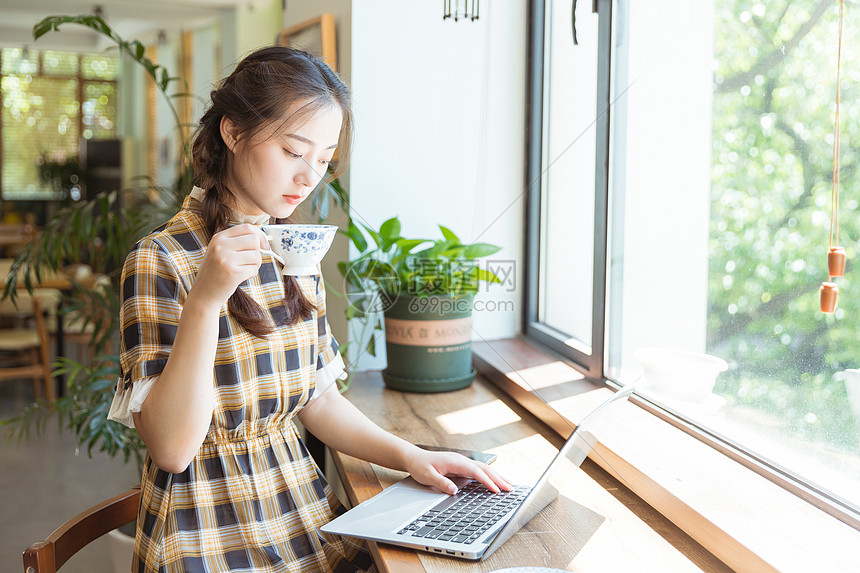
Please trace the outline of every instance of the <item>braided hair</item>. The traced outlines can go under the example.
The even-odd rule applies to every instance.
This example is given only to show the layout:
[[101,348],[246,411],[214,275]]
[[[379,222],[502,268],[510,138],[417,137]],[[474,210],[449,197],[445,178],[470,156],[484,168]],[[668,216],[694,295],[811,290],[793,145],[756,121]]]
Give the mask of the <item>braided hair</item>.
[[[230,205],[235,204],[233,193],[227,186],[228,148],[221,135],[220,124],[225,116],[236,128],[236,136],[250,139],[263,128],[278,123],[297,127],[321,110],[334,106],[341,110],[343,119],[338,147],[339,157],[332,174],[327,174],[324,183],[340,175],[346,167],[351,146],[353,125],[349,90],[340,78],[326,63],[304,51],[278,46],[271,46],[256,51],[244,58],[230,75],[222,80],[210,94],[210,105],[202,117],[192,143],[192,154],[196,183],[206,192],[202,204],[202,215],[210,237],[227,228],[231,213]],[[266,337],[275,328],[258,303],[238,287],[228,300],[228,309],[242,327],[255,336]],[[302,292],[294,276],[284,276],[287,325],[310,319],[315,307]],[[274,219],[277,224],[290,223],[290,219]]]

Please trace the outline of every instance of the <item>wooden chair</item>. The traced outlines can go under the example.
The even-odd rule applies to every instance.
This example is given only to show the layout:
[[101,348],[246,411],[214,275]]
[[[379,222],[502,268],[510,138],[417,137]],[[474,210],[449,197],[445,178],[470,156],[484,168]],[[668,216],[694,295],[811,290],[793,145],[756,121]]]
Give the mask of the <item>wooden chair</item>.
[[[62,320],[62,329],[66,356],[71,357],[70,345],[77,345],[83,354],[82,361],[88,364],[92,362],[95,354],[95,349],[92,344],[93,334],[96,326],[92,323],[85,324],[83,319],[80,315],[72,314],[64,316],[57,315],[46,322],[47,328],[51,337],[56,338],[59,334],[60,321]],[[80,287],[93,291],[99,291],[106,287],[110,287],[110,280],[106,275],[98,274],[92,274],[85,277],[75,277]],[[103,352],[110,354],[113,350],[109,339]],[[69,268],[69,275],[74,277],[74,271]],[[68,288],[67,294],[76,292]]]
[[0,300],[0,315],[6,316],[7,324],[0,328],[0,351],[4,352],[7,363],[0,367],[0,381],[4,380],[32,378],[35,398],[43,397],[50,401],[55,400],[55,388],[51,373],[50,346],[49,337],[45,323],[44,310],[56,309],[59,298],[59,292],[52,289],[38,289],[32,294],[22,289],[18,291],[16,304],[8,299]]
[[35,543],[23,552],[24,573],[54,573],[76,553],[87,545],[110,531],[133,521],[137,518],[140,499],[140,487],[135,487],[128,491],[92,507],[65,523],[57,529],[44,541]]

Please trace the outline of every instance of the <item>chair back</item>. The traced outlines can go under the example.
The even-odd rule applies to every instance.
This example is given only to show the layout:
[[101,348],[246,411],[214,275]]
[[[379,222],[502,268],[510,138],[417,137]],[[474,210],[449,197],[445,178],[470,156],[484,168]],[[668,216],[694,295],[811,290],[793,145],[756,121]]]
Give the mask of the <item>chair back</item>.
[[32,316],[34,312],[33,303],[35,297],[23,289],[18,289],[15,295],[15,301],[13,302],[10,297],[0,300],[0,315],[14,316],[18,315],[23,316]]
[[46,540],[35,543],[23,552],[24,573],[54,573],[76,553],[91,542],[112,530],[132,522],[137,518],[140,499],[140,487],[135,487],[128,491],[94,506],[66,522],[53,532]]

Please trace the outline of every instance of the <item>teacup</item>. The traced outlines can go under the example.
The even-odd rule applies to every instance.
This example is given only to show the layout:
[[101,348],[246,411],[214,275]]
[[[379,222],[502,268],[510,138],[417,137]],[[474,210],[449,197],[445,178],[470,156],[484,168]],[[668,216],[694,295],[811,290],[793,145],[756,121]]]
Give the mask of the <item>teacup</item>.
[[260,249],[264,253],[269,254],[283,265],[282,275],[292,276],[320,274],[319,264],[329,249],[337,231],[337,227],[332,225],[292,224],[263,225],[262,229],[272,249],[268,250]]

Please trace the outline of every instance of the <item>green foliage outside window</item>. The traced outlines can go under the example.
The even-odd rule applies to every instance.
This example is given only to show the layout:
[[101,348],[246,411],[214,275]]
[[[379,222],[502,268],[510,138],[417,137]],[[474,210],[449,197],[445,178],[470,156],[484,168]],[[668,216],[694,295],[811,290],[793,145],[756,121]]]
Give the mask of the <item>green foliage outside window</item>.
[[836,73],[838,2],[815,0],[764,2],[744,0],[716,1],[709,279],[708,351],[735,360],[737,366],[721,376],[716,390],[737,405],[767,411],[766,422],[802,439],[826,442],[841,449],[856,450],[852,418],[839,371],[860,367],[860,265],[858,261],[860,222],[855,215],[860,195],[855,170],[860,154],[851,142],[860,135],[858,73],[845,65],[846,55],[856,48],[857,31],[846,17],[843,48],[841,165],[841,211],[840,242],[849,255],[845,279],[837,279],[840,292],[837,313],[828,316],[818,311],[818,288],[827,277],[826,257],[830,227]]

